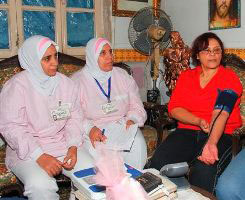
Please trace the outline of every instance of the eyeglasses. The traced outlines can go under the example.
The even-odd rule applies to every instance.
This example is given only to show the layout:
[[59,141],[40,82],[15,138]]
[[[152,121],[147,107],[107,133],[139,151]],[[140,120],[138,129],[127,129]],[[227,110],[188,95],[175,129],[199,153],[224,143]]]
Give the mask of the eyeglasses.
[[212,50],[208,48],[201,51],[201,53],[205,55],[217,54],[221,54],[222,53],[222,49],[220,48],[215,48]]

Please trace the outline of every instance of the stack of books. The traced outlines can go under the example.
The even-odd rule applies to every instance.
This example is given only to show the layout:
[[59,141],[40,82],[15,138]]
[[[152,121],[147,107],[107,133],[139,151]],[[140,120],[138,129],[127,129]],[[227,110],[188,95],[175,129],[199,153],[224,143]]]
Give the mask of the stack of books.
[[172,200],[177,199],[177,186],[166,177],[162,176],[158,174],[155,175],[159,177],[162,179],[162,184],[160,185],[154,190],[148,193],[149,197],[150,195],[151,200]]
[[[150,197],[153,200],[159,199],[164,200],[171,200],[177,198],[176,189],[177,191],[177,186],[165,177],[159,175],[155,175],[151,172],[146,172],[144,173],[126,164],[125,165],[126,169],[129,174],[134,178],[139,181]],[[94,180],[95,172],[94,168],[85,169],[75,172],[74,172],[72,180],[73,184],[74,193],[77,199],[82,200],[106,200],[105,187],[96,184]]]

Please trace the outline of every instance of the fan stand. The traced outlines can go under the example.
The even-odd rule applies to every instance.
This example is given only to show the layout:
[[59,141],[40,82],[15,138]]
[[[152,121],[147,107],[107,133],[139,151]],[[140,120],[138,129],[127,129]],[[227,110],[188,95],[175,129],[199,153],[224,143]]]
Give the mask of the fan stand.
[[151,76],[153,80],[153,89],[147,91],[147,102],[156,103],[160,101],[159,96],[160,96],[160,92],[156,85],[158,77],[159,77],[159,70],[160,56],[160,52],[159,45],[156,41],[154,44],[154,50],[153,54],[151,58]]

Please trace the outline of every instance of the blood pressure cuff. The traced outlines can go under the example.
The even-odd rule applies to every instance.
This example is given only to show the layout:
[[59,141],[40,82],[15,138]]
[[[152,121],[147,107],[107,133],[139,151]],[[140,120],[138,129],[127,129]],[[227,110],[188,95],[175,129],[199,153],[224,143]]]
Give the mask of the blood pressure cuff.
[[223,90],[218,90],[218,94],[214,108],[215,109],[221,110],[222,108],[230,114],[231,113],[238,98],[238,97],[237,93],[230,89],[225,89]]

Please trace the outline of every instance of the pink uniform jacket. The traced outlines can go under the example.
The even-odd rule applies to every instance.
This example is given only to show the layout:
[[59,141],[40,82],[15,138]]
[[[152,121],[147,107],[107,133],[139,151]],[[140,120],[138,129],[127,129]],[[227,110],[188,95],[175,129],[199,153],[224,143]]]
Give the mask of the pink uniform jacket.
[[[95,79],[86,71],[82,70],[78,72],[73,75],[72,79],[79,84],[80,88],[80,94],[81,104],[85,120],[83,122],[84,128],[87,134],[89,133],[90,129],[94,126],[100,127],[111,122],[117,121],[121,119],[132,120],[140,126],[143,126],[146,119],[146,113],[139,95],[139,90],[137,85],[135,81],[132,76],[128,75],[126,71],[122,69],[117,67],[113,67],[111,78],[111,96],[110,100],[116,104],[116,111],[108,114],[104,114],[100,106],[107,103],[107,99],[101,91],[96,83]],[[103,87],[107,93],[108,81]]]
[[[6,164],[9,169],[16,165],[19,160],[35,160],[44,153],[46,153],[56,157],[66,155],[67,151],[70,146],[78,146],[81,141],[82,135],[81,126],[83,117],[79,102],[78,89],[72,80],[57,72],[60,79],[58,86],[55,90],[54,95],[50,96],[41,95],[32,85],[27,75],[28,71],[23,71],[16,75],[5,84],[0,95],[0,132],[4,137],[8,144],[6,155]],[[67,119],[55,121],[51,116],[51,111],[59,106],[59,101],[61,105],[67,103],[70,105],[70,117]]]

